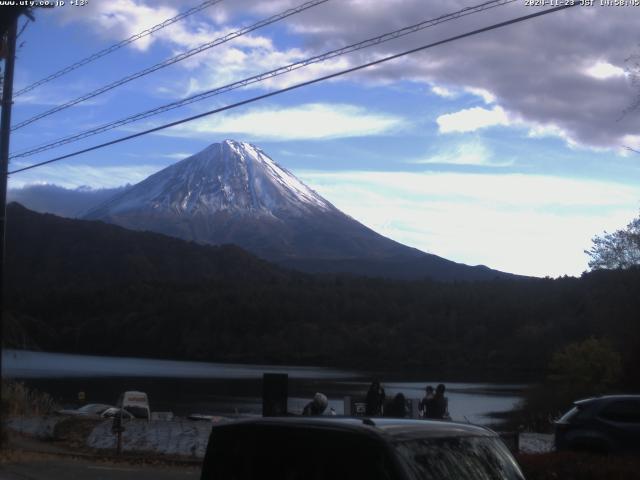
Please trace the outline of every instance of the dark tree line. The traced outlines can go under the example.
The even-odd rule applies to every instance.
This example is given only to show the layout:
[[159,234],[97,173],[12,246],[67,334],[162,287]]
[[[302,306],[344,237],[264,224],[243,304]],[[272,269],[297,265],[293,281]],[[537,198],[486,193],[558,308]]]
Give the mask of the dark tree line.
[[640,269],[590,272],[580,278],[540,279],[507,279],[474,283],[406,282],[338,276],[314,276],[278,269],[234,247],[205,247],[149,233],[132,232],[113,226],[36,214],[14,206],[10,213],[10,234],[7,245],[9,290],[7,304],[14,345],[78,353],[143,356],[231,362],[259,362],[305,364],[388,370],[474,379],[535,379],[544,377],[552,355],[571,343],[592,337],[606,338],[621,357],[624,381],[628,386],[638,381],[635,366],[640,365]]

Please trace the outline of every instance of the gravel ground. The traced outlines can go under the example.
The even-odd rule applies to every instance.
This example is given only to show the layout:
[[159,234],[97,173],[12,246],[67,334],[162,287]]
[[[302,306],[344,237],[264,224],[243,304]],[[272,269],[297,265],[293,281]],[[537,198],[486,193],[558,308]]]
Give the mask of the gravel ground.
[[554,441],[553,434],[531,433],[520,433],[519,441],[520,451],[522,453],[532,454],[543,453],[548,453],[554,451]]
[[[204,457],[212,423],[204,421],[179,420],[175,421],[154,421],[148,422],[141,420],[127,422],[122,437],[122,451],[151,452],[168,455],[187,456],[200,459]],[[86,446],[96,449],[115,449],[117,438],[111,431],[112,421],[106,421],[98,425],[87,438]]]
[[[122,451],[127,452],[144,452],[201,459],[204,457],[213,421],[194,421],[183,419],[176,419],[172,421],[154,421],[136,420],[125,422],[125,430],[122,435]],[[21,417],[9,419],[6,425],[13,431],[42,440],[51,441],[55,440],[67,444],[73,437],[66,432],[87,423],[89,427],[84,426],[84,430],[88,432],[80,442],[74,440],[74,447],[83,442],[85,447],[95,450],[107,450],[112,451],[116,448],[117,438],[112,432],[112,420],[97,421],[94,427],[85,419],[61,416],[48,416],[44,417]],[[233,420],[217,416],[216,423],[221,423]]]
[[54,430],[56,425],[66,417],[60,416],[38,416],[34,417],[19,417],[9,418],[6,422],[8,428],[14,431],[32,436],[44,440],[53,440],[55,437]]
[[[136,420],[125,422],[125,430],[122,437],[122,447],[124,452],[140,452],[203,459],[213,423],[208,421],[194,421],[183,419],[176,419],[172,421],[152,421]],[[60,428],[71,422],[69,417],[57,416],[25,417],[9,419],[7,423],[10,429],[43,440],[68,440],[68,438],[58,438],[66,429]],[[90,432],[86,437],[85,447],[94,450],[106,450],[115,451],[117,439],[111,430],[112,420],[97,422],[93,428],[83,429]],[[553,434],[529,433],[521,433],[519,438],[520,452],[528,454],[546,453],[554,451]],[[234,420],[217,416],[216,424]],[[81,442],[75,441],[76,447]],[[79,419],[76,423],[83,421]]]

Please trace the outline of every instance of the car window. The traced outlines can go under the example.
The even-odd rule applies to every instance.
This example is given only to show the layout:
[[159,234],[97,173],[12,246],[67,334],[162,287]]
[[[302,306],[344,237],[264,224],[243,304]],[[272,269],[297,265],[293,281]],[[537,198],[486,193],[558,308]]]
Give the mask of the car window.
[[148,411],[146,408],[135,406],[129,405],[125,410],[132,414],[131,415],[137,418],[140,418],[147,419],[149,415],[148,416]]
[[612,421],[628,423],[640,423],[640,402],[633,400],[621,400],[612,403],[603,409],[600,415],[604,419]]
[[586,405],[582,404],[575,406],[568,411],[558,419],[558,423],[567,423],[578,420],[588,418],[591,416],[588,409]]
[[463,437],[461,438],[433,438],[398,442],[395,447],[412,480],[525,480],[513,458],[506,448],[498,439],[489,437]]
[[266,428],[258,430],[254,429],[217,434],[213,431],[203,467],[202,480],[255,480],[259,479],[306,480],[345,479],[390,480],[397,477],[392,474],[392,466],[388,455],[381,444],[363,435],[319,429]]
[[573,406],[575,407],[572,408],[563,415],[558,419],[558,422],[565,423],[577,417],[579,413],[579,411],[578,407]]
[[89,414],[99,414],[110,407],[108,405],[90,404],[89,404],[76,409],[78,413]]

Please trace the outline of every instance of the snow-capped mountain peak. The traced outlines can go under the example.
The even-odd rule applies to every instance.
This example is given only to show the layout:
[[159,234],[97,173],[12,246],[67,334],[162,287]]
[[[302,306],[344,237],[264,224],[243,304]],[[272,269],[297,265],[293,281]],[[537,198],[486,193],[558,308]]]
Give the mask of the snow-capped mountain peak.
[[132,211],[146,210],[170,212],[174,214],[207,214],[222,212],[258,215],[283,213],[298,215],[317,210],[329,211],[335,209],[332,205],[278,164],[259,148],[249,143],[227,140],[211,145],[203,150],[160,171],[136,185],[100,208],[112,216]]
[[347,272],[397,278],[482,279],[501,274],[483,267],[468,267],[411,248],[384,237],[340,211],[278,164],[259,148],[249,143],[226,140],[211,145],[203,150],[158,172],[113,197],[87,213],[85,219],[100,220],[136,230],[152,231],[200,243],[217,245],[233,243],[261,257],[292,268],[316,272]]

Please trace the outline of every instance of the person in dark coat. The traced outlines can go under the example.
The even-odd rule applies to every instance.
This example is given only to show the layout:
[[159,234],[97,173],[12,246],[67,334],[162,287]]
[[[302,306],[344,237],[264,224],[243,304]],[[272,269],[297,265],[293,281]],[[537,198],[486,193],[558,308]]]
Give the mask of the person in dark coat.
[[366,398],[366,410],[365,412],[367,416],[381,416],[383,413],[383,409],[386,395],[384,388],[380,384],[380,383],[376,378],[372,383],[367,393]]
[[427,416],[426,418],[443,420],[441,419],[450,419],[448,408],[448,398],[444,394],[446,389],[444,384],[439,384],[436,388],[435,394],[433,398],[427,405]]
[[406,401],[404,394],[398,393],[388,405],[385,409],[385,417],[404,418],[408,416]]
[[428,418],[428,407],[430,403],[434,396],[434,388],[430,385],[425,387],[425,395],[419,404],[419,411],[422,417]]
[[313,400],[304,407],[302,415],[308,416],[319,415],[323,414],[328,404],[328,398],[323,394],[318,392],[314,396]]

